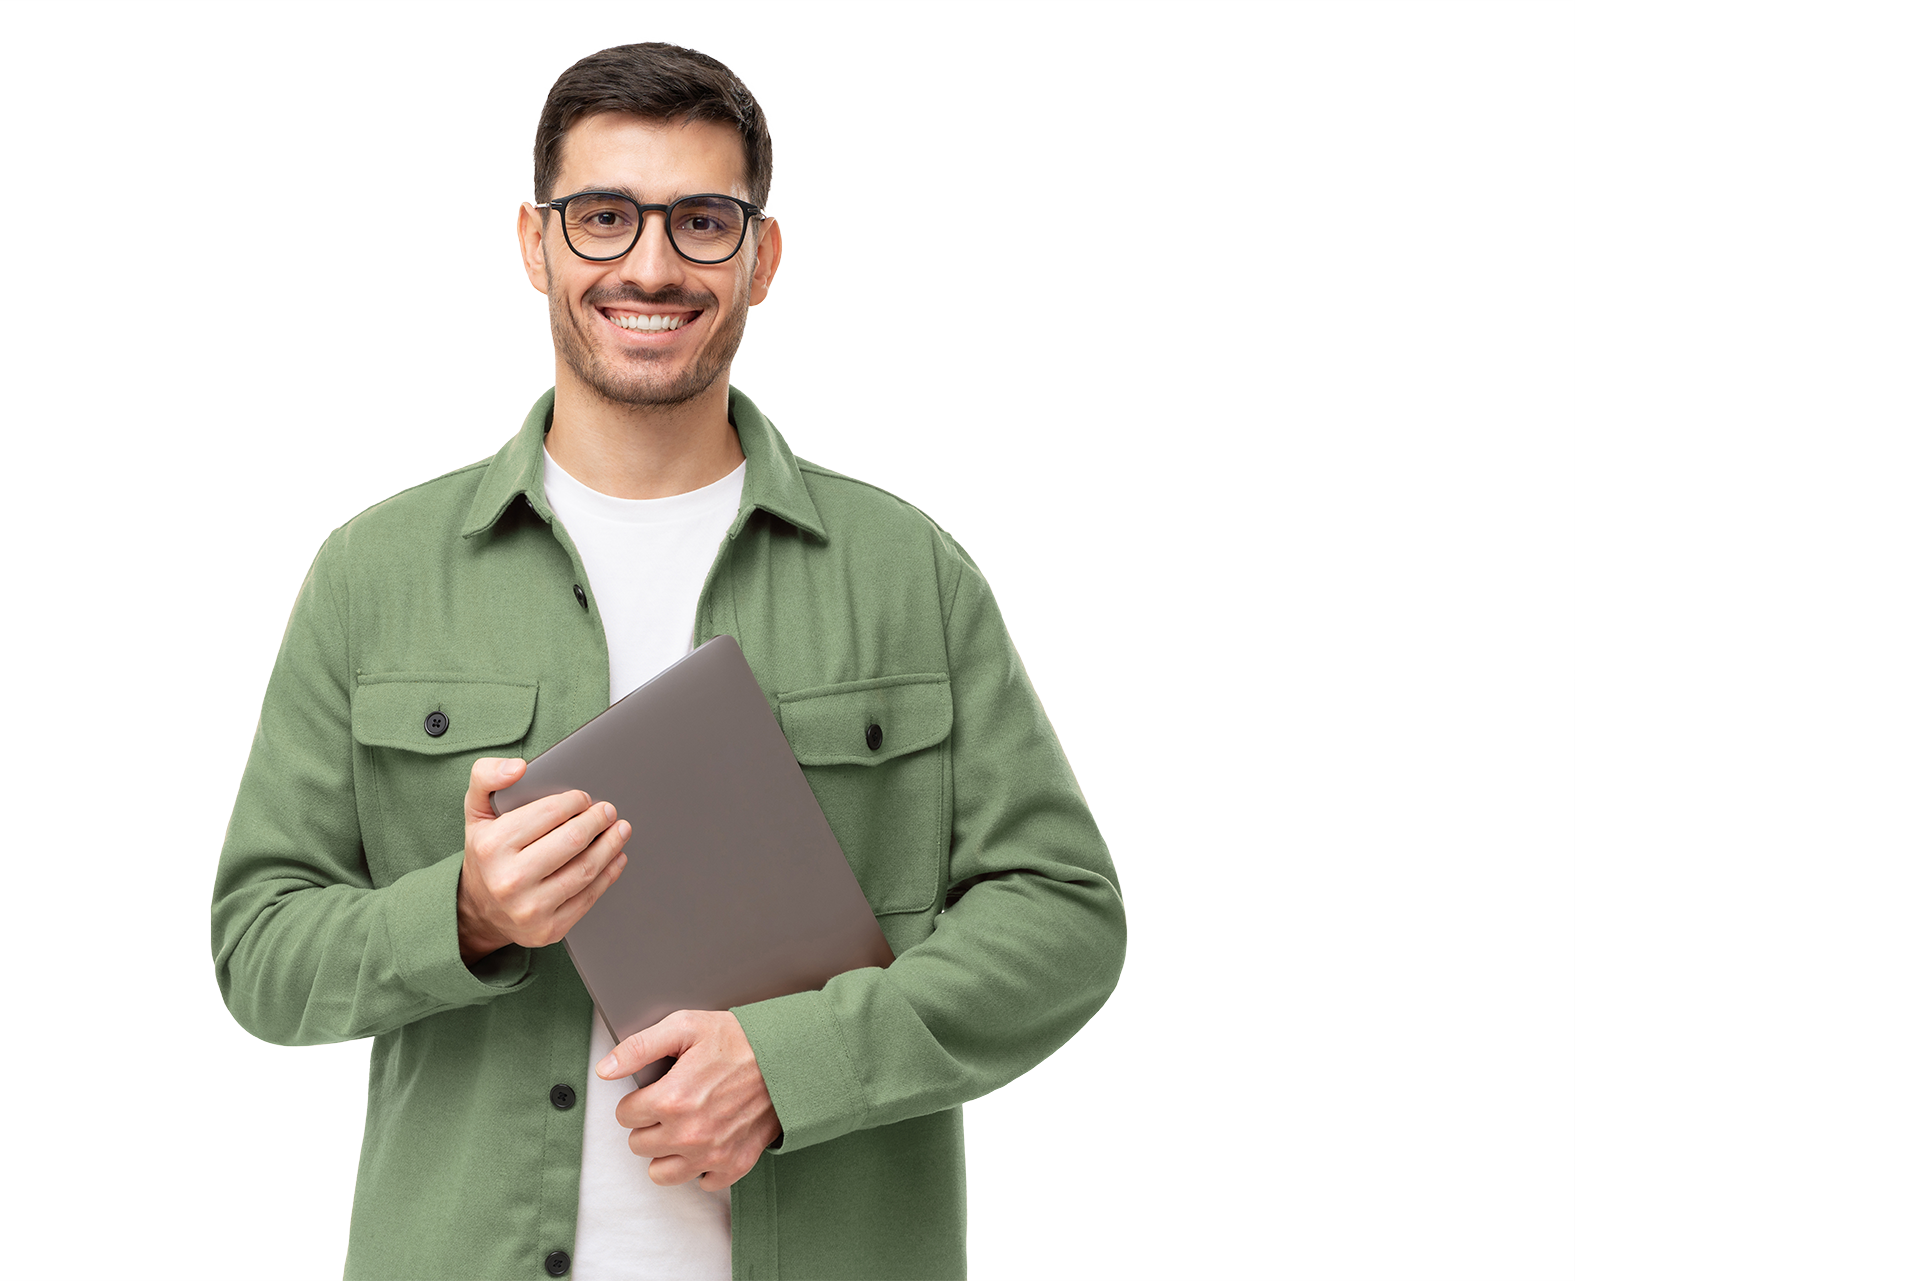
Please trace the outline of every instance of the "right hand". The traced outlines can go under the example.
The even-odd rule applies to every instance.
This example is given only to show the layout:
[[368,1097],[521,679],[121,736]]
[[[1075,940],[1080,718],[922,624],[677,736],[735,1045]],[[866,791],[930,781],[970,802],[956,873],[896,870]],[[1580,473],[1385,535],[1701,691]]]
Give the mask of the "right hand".
[[510,943],[539,948],[560,940],[617,878],[628,861],[622,849],[632,830],[608,802],[594,803],[586,793],[578,790],[537,800],[495,818],[489,796],[518,780],[525,771],[524,759],[481,758],[474,763],[465,800],[465,850],[457,897],[460,956],[469,964]]

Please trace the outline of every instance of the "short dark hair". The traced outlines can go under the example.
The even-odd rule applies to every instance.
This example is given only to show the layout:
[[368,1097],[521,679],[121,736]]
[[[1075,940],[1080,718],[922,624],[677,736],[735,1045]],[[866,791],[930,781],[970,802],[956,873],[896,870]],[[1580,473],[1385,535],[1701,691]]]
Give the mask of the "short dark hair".
[[652,120],[698,120],[733,125],[742,137],[749,200],[764,206],[770,189],[773,151],[764,115],[751,92],[725,65],[705,54],[683,47],[656,42],[615,46],[587,56],[563,72],[551,88],[540,117],[534,145],[534,187],[536,203],[552,197],[566,131],[582,117],[617,111]]

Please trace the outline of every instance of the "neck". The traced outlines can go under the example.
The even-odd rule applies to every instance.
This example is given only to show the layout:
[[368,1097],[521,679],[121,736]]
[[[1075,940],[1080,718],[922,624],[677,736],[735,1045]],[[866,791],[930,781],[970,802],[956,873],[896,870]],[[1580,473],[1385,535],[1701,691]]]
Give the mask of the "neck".
[[724,376],[694,399],[671,406],[636,406],[612,402],[578,380],[562,361],[556,372],[554,409],[545,449],[564,470],[596,492],[631,500],[667,497],[711,485],[733,471],[744,458],[727,412],[728,383]]

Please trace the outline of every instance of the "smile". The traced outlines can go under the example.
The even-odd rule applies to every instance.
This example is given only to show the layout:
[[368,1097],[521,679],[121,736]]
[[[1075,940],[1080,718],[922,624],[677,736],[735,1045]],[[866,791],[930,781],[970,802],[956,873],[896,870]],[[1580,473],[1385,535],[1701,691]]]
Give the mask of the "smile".
[[605,313],[614,324],[624,329],[643,332],[660,332],[676,330],[684,326],[697,313],[683,314],[653,314]]

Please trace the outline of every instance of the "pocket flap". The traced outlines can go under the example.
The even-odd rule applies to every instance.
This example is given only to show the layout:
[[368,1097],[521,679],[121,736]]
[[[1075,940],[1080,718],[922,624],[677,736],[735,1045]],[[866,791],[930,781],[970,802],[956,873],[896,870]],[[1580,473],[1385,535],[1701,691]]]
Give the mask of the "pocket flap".
[[352,730],[355,740],[367,746],[397,748],[430,755],[447,755],[517,741],[528,734],[536,702],[537,684],[500,681],[466,675],[405,674],[361,676],[352,704]]
[[933,745],[948,737],[952,722],[950,683],[945,673],[929,673],[885,677],[799,691],[778,696],[779,720],[798,761],[803,765],[874,765]]

